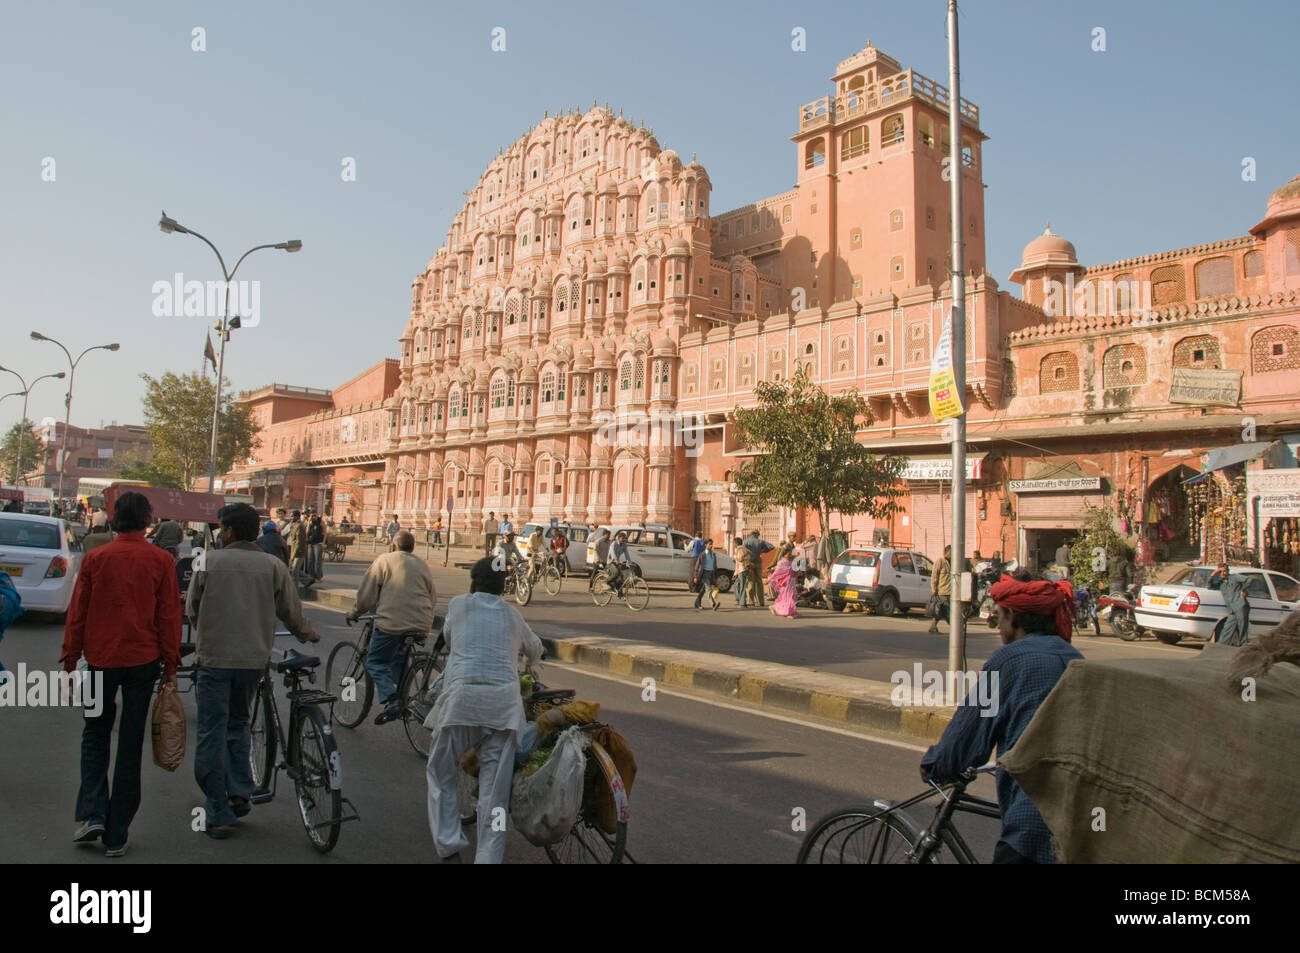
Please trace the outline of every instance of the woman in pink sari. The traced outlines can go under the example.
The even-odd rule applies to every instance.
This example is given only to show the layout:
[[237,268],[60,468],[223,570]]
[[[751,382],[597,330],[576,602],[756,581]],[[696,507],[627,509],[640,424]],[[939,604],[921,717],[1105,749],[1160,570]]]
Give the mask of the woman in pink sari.
[[793,617],[797,614],[796,605],[798,590],[797,576],[793,569],[789,547],[783,547],[776,565],[769,576],[768,581],[778,596],[771,610],[774,615]]

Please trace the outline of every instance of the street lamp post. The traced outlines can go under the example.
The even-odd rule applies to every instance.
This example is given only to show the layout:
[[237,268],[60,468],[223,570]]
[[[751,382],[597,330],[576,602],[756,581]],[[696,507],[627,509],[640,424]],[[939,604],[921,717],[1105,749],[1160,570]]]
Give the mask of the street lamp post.
[[222,385],[224,368],[224,351],[231,331],[240,327],[240,316],[229,317],[229,306],[230,288],[233,277],[242,261],[255,251],[267,248],[279,249],[291,253],[299,251],[303,243],[296,239],[278,243],[263,244],[253,247],[240,256],[233,268],[227,271],[222,255],[212,242],[197,232],[184,226],[167,216],[164,209],[159,222],[160,230],[167,234],[176,233],[193,235],[208,245],[217,256],[225,282],[225,292],[222,318],[214,327],[220,334],[220,351],[218,361],[212,423],[208,493],[214,492]]
[[[23,396],[22,424],[26,425],[28,418],[28,397],[35,384],[44,379],[62,379],[67,375],[62,371],[40,376],[32,381],[30,385],[25,381],[21,374],[6,367],[0,366],[0,370],[14,375],[21,381],[25,390],[4,396]],[[21,479],[22,484],[26,485],[25,470],[20,475],[21,463],[21,450],[22,438],[21,433],[17,442],[15,465],[15,484]]]
[[56,501],[62,501],[64,473],[68,456],[71,399],[76,367],[80,360],[90,351],[100,349],[116,352],[121,346],[117,343],[88,347],[74,360],[66,347],[58,341],[33,330],[29,336],[34,340],[54,343],[63,350],[69,362],[68,389],[65,399],[65,428],[60,450],[61,457],[60,461],[58,487]]

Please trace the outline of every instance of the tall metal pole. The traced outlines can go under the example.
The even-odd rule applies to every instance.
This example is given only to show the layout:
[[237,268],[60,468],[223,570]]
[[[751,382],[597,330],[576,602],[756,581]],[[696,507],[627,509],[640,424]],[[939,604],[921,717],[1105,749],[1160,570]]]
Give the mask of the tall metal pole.
[[[966,405],[966,337],[963,244],[961,110],[960,105],[958,23],[956,0],[948,0],[949,80],[949,97],[952,257],[951,294],[952,352],[955,389],[964,409]],[[966,670],[965,623],[960,585],[966,568],[965,551],[966,476],[965,467],[966,416],[964,411],[953,423],[952,466],[953,470],[952,535],[950,620],[949,672]]]
[[224,363],[224,352],[230,331],[228,324],[229,300],[231,276],[227,275],[225,282],[225,292],[222,317],[219,328],[221,341],[218,365],[216,376],[211,435],[208,493],[214,493],[215,472],[217,457],[217,447]]

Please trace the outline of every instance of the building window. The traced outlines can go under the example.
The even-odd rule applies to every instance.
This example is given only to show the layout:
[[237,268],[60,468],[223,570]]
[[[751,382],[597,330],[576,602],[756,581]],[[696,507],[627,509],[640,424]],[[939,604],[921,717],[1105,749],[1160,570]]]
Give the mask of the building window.
[[1251,343],[1252,369],[1253,373],[1262,373],[1300,368],[1300,330],[1292,326],[1277,325],[1264,328],[1255,333]]
[[788,224],[792,222],[792,208],[789,204],[783,207],[782,216],[782,224]]
[[1075,391],[1079,389],[1079,377],[1077,356],[1070,352],[1052,352],[1045,356],[1040,363],[1040,394]]
[[1203,260],[1196,265],[1194,271],[1197,299],[1231,295],[1235,288],[1234,269],[1232,260],[1225,256]]
[[817,137],[806,144],[805,151],[805,169],[811,169],[824,165],[826,157],[826,142],[824,137]]
[[867,125],[863,125],[845,132],[842,138],[841,159],[846,160],[865,154],[869,151],[869,137]]
[[1203,368],[1218,369],[1222,367],[1222,359],[1219,339],[1210,335],[1200,335],[1182,339],[1175,345],[1173,357],[1173,366],[1178,367]]
[[889,231],[900,231],[903,229],[904,219],[902,209],[893,209],[889,214]]
[[1113,346],[1107,350],[1103,358],[1103,388],[1107,389],[1137,386],[1146,383],[1146,357],[1144,349],[1140,346],[1131,344]]
[[622,361],[620,368],[620,379],[619,386],[621,391],[627,391],[631,389],[632,371],[632,363],[630,359]]
[[905,137],[904,122],[901,113],[885,119],[882,124],[882,145],[889,145],[903,142]]

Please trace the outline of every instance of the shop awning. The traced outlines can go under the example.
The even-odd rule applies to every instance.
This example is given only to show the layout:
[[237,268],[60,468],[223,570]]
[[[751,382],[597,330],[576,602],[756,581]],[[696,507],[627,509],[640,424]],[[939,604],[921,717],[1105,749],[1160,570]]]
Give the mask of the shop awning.
[[1239,444],[1213,449],[1206,455],[1205,471],[1183,481],[1183,485],[1202,482],[1215,471],[1256,459],[1266,453],[1272,448],[1279,445],[1280,441],[1270,441]]

